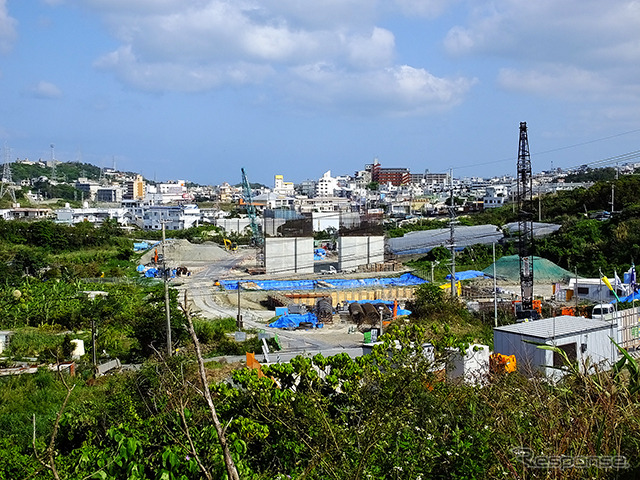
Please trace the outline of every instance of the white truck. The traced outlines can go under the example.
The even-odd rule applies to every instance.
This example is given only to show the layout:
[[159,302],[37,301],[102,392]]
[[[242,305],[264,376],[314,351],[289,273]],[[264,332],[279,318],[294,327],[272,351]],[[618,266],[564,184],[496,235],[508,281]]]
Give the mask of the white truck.
[[615,312],[615,306],[612,304],[598,304],[593,307],[592,312],[592,319],[599,320],[608,321],[613,321],[616,317]]

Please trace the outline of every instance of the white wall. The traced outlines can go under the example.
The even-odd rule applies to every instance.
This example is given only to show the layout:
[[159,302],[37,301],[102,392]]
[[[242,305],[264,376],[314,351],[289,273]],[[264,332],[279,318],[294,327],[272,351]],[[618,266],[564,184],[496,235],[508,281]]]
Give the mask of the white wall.
[[265,238],[265,251],[264,255],[266,274],[309,273],[313,273],[314,269],[313,250],[314,246],[312,237],[277,237],[277,238]]
[[339,266],[339,270],[351,270],[355,269],[360,265],[364,265],[384,262],[384,236],[365,236],[363,237],[340,237],[338,240]]

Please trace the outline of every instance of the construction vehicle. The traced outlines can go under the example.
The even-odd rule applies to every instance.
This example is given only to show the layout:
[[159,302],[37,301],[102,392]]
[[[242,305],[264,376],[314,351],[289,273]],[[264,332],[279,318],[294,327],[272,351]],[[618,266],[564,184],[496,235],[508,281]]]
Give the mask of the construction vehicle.
[[237,251],[238,247],[238,245],[230,240],[226,238],[224,238],[223,241],[224,241],[225,249],[228,251]]

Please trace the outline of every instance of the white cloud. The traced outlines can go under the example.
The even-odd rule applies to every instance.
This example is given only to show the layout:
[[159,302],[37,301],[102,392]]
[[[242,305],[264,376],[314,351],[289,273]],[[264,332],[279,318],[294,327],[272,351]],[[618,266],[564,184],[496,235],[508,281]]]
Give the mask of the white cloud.
[[591,99],[606,92],[609,87],[606,80],[596,73],[571,66],[559,65],[550,65],[533,70],[519,70],[511,68],[501,69],[498,75],[498,82],[504,89],[515,91],[525,91],[543,96],[554,96],[562,98],[577,100],[585,99],[585,95],[589,95]]
[[5,53],[10,50],[17,36],[16,29],[17,21],[9,15],[5,0],[0,0],[0,53]]
[[[228,85],[260,85],[265,89],[277,88],[281,85],[295,85],[294,90],[285,92],[299,103],[314,102],[326,105],[339,105],[347,95],[354,102],[369,100],[373,90],[387,102],[398,101],[397,111],[413,112],[426,111],[425,105],[431,103],[438,109],[445,105],[456,105],[473,81],[459,82],[436,77],[417,67],[394,66],[395,36],[390,30],[377,26],[375,22],[380,6],[376,0],[328,0],[311,4],[294,0],[239,0],[235,1],[215,0],[86,0],[86,4],[101,12],[114,35],[121,43],[119,48],[100,57],[95,63],[96,67],[114,73],[120,80],[137,88],[152,91],[176,90],[181,91],[200,91]],[[431,14],[444,5],[443,1],[416,1],[401,1],[403,8]],[[425,80],[422,95],[416,85],[413,96],[420,105],[410,105],[406,100],[411,81],[405,77],[409,67]],[[386,89],[374,88],[373,79],[384,82]],[[314,76],[321,77],[330,74],[330,81],[311,81]]]
[[29,93],[33,96],[37,98],[46,99],[50,99],[61,98],[62,94],[61,90],[55,85],[49,82],[41,81],[37,84],[29,89]]
[[375,72],[344,72],[327,63],[297,67],[293,70],[296,76],[285,88],[291,98],[302,97],[317,104],[325,104],[332,108],[345,108],[353,114],[369,114],[373,112],[381,112],[394,115],[411,115],[426,114],[444,110],[457,105],[469,91],[475,80],[460,77],[450,79],[438,78],[423,69],[419,69],[404,65],[379,70]]
[[560,2],[553,0],[507,0],[475,4],[465,25],[458,25],[450,29],[444,41],[445,48],[450,54],[458,56],[479,56],[485,58],[500,59],[510,67],[501,71],[498,78],[501,85],[507,88],[550,96],[573,98],[576,92],[600,94],[617,94],[621,89],[630,89],[640,74],[640,2],[627,0],[564,0]]

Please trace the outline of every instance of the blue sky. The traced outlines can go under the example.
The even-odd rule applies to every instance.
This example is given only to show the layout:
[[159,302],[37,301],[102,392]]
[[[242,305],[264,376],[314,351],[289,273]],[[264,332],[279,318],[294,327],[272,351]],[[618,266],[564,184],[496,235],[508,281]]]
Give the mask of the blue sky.
[[0,141],[10,149],[11,158],[50,159],[52,152],[61,161],[80,161],[137,172],[156,180],[185,179],[206,184],[239,183],[243,166],[251,181],[272,185],[275,173],[290,181],[321,177],[323,171],[350,175],[378,157],[384,167],[409,167],[413,172],[453,170],[456,177],[515,174],[519,122],[527,121],[533,171],[589,164],[640,150],[640,3],[632,1],[603,0],[326,0],[318,3],[287,0],[0,0]]

